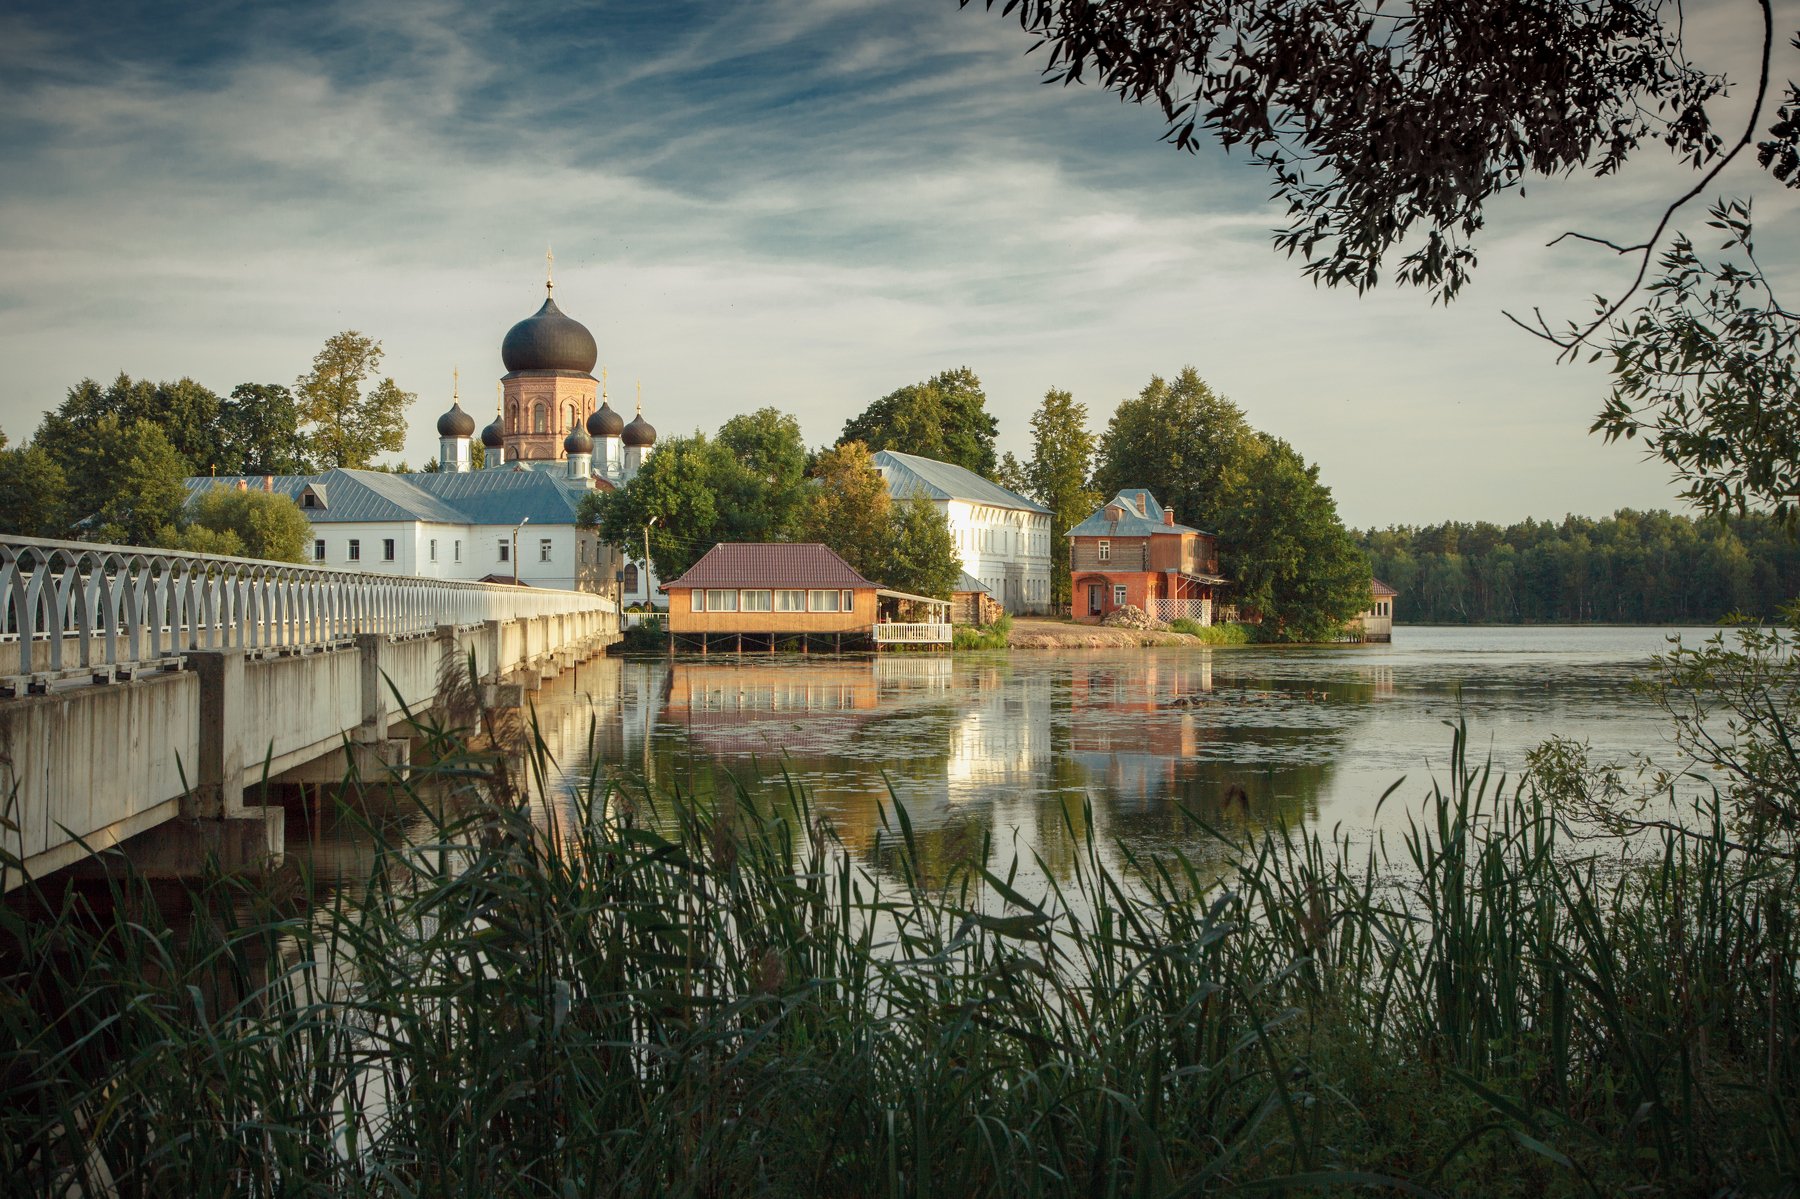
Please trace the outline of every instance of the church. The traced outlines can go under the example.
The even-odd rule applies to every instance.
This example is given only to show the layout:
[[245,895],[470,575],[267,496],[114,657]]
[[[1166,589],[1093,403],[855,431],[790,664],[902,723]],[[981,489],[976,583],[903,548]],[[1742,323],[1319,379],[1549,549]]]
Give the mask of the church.
[[192,496],[212,487],[260,488],[289,495],[313,525],[312,562],[319,565],[438,578],[507,582],[619,594],[622,605],[652,602],[658,584],[647,561],[629,559],[574,523],[581,497],[592,490],[617,488],[633,478],[655,450],[656,430],[643,416],[641,398],[629,423],[612,408],[603,383],[593,375],[599,349],[590,330],[558,309],[549,278],[539,311],[513,325],[502,340],[499,412],[479,434],[484,466],[474,468],[475,419],[461,407],[459,389],[453,389],[452,407],[437,420],[439,452],[435,470],[404,474],[336,468],[315,475],[195,478],[187,481]]

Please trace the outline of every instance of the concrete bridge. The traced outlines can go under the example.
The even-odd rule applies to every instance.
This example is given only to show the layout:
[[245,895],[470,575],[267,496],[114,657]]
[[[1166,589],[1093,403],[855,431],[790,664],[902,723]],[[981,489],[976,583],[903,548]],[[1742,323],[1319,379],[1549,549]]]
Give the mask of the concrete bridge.
[[334,781],[355,758],[364,772],[405,761],[406,741],[392,737],[404,706],[416,712],[433,704],[444,671],[465,668],[471,654],[484,688],[528,688],[619,637],[614,602],[597,594],[362,573],[283,563],[0,535],[0,876],[6,890],[131,839],[133,854],[193,870],[211,850],[229,865],[252,864],[283,852],[282,810],[245,804],[246,789],[262,782]]

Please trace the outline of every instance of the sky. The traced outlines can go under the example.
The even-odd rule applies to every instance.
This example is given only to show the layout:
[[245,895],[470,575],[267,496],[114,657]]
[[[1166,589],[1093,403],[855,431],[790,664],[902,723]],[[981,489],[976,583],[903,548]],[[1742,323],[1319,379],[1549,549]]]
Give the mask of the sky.
[[[665,435],[717,428],[730,415],[771,405],[798,416],[809,444],[826,444],[872,399],[948,368],[970,366],[983,381],[1004,449],[1028,455],[1030,417],[1048,387],[1070,389],[1100,431],[1119,400],[1187,365],[1318,466],[1351,526],[1552,517],[1679,505],[1666,469],[1586,432],[1607,391],[1604,364],[1557,365],[1553,349],[1511,326],[1505,311],[1579,319],[1632,269],[1597,247],[1545,244],[1567,228],[1635,242],[1687,180],[1653,149],[1620,178],[1550,180],[1492,204],[1473,283],[1447,308],[1422,291],[1318,289],[1270,245],[1280,215],[1259,169],[1213,148],[1191,156],[1162,143],[1160,116],[1091,87],[1044,86],[1042,56],[1010,20],[947,0],[766,0],[756,3],[397,0],[387,3],[76,3],[8,5],[0,20],[0,427],[17,442],[83,377],[193,378],[223,394],[240,382],[293,382],[329,335],[354,328],[384,343],[384,371],[417,396],[405,458],[427,461],[459,367],[463,405],[484,421],[493,410],[501,337],[542,302],[545,247],[554,248],[558,305],[594,331],[616,409],[627,410],[641,381],[645,416]],[[1759,28],[1754,4],[1722,2],[1687,9],[1690,47],[1741,79]],[[1749,170],[1721,180],[1720,194],[1756,187],[1759,245],[1779,278],[1800,268],[1796,205]],[[1778,30],[1800,24],[1793,4],[1777,9]],[[1697,231],[1705,217],[1698,202],[1678,224]],[[1778,80],[1800,73],[1786,48]]]

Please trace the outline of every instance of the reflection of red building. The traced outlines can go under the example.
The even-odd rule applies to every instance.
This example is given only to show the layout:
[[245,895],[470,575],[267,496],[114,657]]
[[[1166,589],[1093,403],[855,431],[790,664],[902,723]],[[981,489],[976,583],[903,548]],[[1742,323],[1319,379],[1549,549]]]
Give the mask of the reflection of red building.
[[1132,489],[1121,492],[1100,509],[1070,530],[1073,616],[1079,621],[1096,624],[1115,608],[1127,605],[1137,606],[1159,620],[1192,619],[1203,625],[1211,625],[1214,589],[1227,581],[1219,576],[1215,536],[1175,522],[1174,512],[1160,505],[1145,489]]

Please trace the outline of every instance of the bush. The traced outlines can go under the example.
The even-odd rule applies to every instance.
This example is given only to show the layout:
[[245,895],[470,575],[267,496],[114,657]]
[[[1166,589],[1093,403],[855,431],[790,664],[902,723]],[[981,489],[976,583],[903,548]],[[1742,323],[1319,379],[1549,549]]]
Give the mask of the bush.
[[1009,648],[1009,637],[1013,622],[1011,614],[1003,613],[992,623],[985,626],[960,625],[953,628],[953,650],[992,650]]
[[645,616],[636,626],[624,629],[620,641],[621,650],[627,652],[665,652],[668,646],[666,625],[662,615]]
[[1189,618],[1179,618],[1169,624],[1171,631],[1197,637],[1209,644],[1226,645],[1236,645],[1247,644],[1250,640],[1250,632],[1247,626],[1235,623],[1203,625]]

